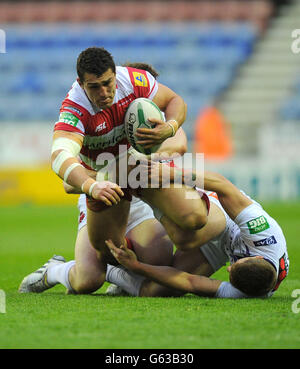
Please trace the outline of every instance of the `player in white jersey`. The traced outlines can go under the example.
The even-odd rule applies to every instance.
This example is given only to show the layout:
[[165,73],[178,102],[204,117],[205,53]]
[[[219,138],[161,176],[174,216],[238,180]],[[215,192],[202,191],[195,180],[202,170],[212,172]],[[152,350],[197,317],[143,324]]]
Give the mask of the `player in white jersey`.
[[[223,219],[218,219],[219,235],[213,239],[207,240],[206,236],[207,230],[214,222],[209,218],[207,224],[197,233],[197,239],[189,239],[191,250],[186,252],[177,251],[173,261],[173,267],[151,266],[137,261],[134,253],[123,246],[116,248],[113,242],[108,239],[107,244],[116,259],[128,269],[147,278],[143,280],[138,277],[139,283],[134,290],[129,282],[137,277],[124,270],[117,272],[117,267],[110,267],[107,274],[110,282],[117,284],[133,294],[141,296],[177,296],[188,292],[201,296],[238,298],[257,297],[267,297],[271,296],[288,273],[289,263],[285,237],[279,225],[259,204],[248,197],[225,178],[215,173],[204,172],[204,188],[215,192],[210,192],[211,205],[210,216],[212,216],[217,207],[223,214]],[[231,262],[228,268],[230,282],[224,282],[207,278],[228,262]]]
[[[186,105],[181,97],[167,87],[156,82],[154,77],[148,72],[128,67],[116,67],[110,54],[104,48],[88,48],[79,55],[77,62],[77,70],[78,78],[63,103],[60,112],[59,121],[55,124],[52,151],[52,168],[62,179],[70,185],[80,190],[87,195],[88,219],[87,225],[89,238],[96,251],[102,272],[101,277],[104,283],[107,263],[116,263],[107,248],[105,242],[106,238],[111,238],[118,244],[123,243],[126,229],[132,193],[129,188],[121,188],[118,184],[107,181],[97,182],[87,174],[85,169],[98,170],[97,163],[97,156],[102,153],[109,153],[117,157],[120,145],[130,146],[126,137],[124,127],[124,116],[129,103],[139,97],[146,97],[152,99],[165,114],[167,124],[159,120],[152,120],[156,127],[152,129],[138,129],[137,135],[146,148],[161,143],[174,134],[185,120],[186,110]],[[172,187],[168,189],[141,189],[140,196],[153,206],[168,214],[172,221],[184,228],[194,230],[202,227],[207,222],[207,214],[206,203],[200,197],[189,202],[185,200],[194,189],[187,187],[179,189]],[[76,158],[79,154],[81,162]]]

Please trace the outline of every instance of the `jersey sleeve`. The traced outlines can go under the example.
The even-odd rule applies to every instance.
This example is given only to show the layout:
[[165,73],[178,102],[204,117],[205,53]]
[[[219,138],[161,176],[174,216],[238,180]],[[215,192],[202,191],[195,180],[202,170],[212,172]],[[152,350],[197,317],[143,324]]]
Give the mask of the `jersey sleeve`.
[[85,127],[89,120],[90,114],[84,108],[70,100],[66,99],[62,104],[58,120],[55,124],[54,131],[61,130],[77,133],[85,136]]
[[148,72],[143,70],[127,67],[130,78],[134,93],[135,97],[138,98],[143,97],[148,98],[152,100],[157,92],[158,88],[158,84],[154,77]]

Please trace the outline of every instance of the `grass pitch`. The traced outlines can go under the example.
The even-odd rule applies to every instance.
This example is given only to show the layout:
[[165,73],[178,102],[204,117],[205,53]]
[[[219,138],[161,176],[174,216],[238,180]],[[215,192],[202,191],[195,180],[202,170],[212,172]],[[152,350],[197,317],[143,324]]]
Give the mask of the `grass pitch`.
[[[41,294],[19,294],[16,290],[23,277],[39,267],[54,254],[64,255],[67,260],[72,259],[76,232],[77,212],[76,207],[39,207],[29,206],[0,208],[0,287],[5,293],[6,313],[0,313],[0,348],[38,349],[53,348],[150,349],[247,348],[300,348],[300,313],[292,312],[292,305],[297,300],[291,296],[293,290],[300,289],[300,260],[299,233],[300,203],[265,204],[265,209],[279,222],[287,238],[290,261],[290,273],[272,298],[265,300],[256,299],[248,300],[218,300],[187,295],[180,298],[153,298],[111,297],[103,295],[106,285],[92,295],[83,296],[65,295],[65,287],[57,286]],[[213,276],[227,279],[227,273],[224,267]],[[300,309],[300,299],[296,306]]]

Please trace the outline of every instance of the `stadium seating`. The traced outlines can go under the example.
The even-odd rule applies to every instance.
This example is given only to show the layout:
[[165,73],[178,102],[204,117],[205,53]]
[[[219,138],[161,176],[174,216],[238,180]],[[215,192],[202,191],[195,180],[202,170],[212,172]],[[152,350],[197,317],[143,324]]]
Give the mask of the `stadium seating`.
[[0,19],[5,25],[7,54],[0,54],[0,67],[2,83],[0,90],[0,100],[5,103],[0,105],[0,122],[21,119],[25,122],[39,121],[51,122],[57,119],[59,105],[76,77],[76,59],[80,51],[89,46],[103,46],[111,52],[117,64],[132,61],[144,61],[152,64],[160,74],[159,80],[181,94],[188,104],[188,121],[185,125],[188,135],[193,136],[193,125],[199,113],[217,99],[232,85],[241,65],[247,61],[252,54],[254,45],[261,33],[267,26],[273,10],[269,0],[246,1],[224,1],[152,1],[138,2],[125,0],[121,2],[117,1],[104,2],[73,2],[71,8],[68,2],[22,2],[18,3],[2,2],[0,6]]
[[10,120],[21,117],[23,121],[50,121],[56,119],[60,103],[76,77],[75,63],[78,53],[84,48],[94,45],[106,47],[114,55],[116,63],[123,63],[127,61],[145,61],[153,64],[161,74],[160,81],[182,94],[190,107],[189,114],[190,120],[194,119],[202,107],[216,98],[231,84],[239,66],[247,60],[251,54],[257,35],[256,29],[250,24],[245,23],[232,25],[218,22],[182,25],[170,24],[157,26],[120,23],[113,25],[81,25],[69,27],[65,25],[47,26],[33,25],[25,27],[9,26],[7,30],[7,53],[1,55],[0,66],[4,80],[0,92],[1,99],[9,100],[10,96],[14,103],[14,112],[6,110],[7,104],[1,106],[1,119]]

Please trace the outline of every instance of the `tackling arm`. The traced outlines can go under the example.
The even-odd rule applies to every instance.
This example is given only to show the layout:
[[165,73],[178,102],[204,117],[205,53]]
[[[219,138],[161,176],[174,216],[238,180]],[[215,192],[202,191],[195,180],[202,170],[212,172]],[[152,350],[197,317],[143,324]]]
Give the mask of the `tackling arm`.
[[120,248],[116,247],[112,241],[108,240],[106,244],[109,248],[112,254],[120,264],[136,273],[146,277],[170,288],[180,290],[187,293],[193,293],[200,296],[214,297],[216,294],[218,289],[222,282],[220,281],[211,279],[203,276],[195,275],[178,270],[172,267],[164,266],[155,266],[139,262],[136,258],[135,254],[125,246],[122,245]]
[[[241,211],[253,202],[239,190],[236,186],[223,176],[217,173],[206,171],[203,173],[198,173],[194,171],[186,170],[179,168],[168,167],[163,164],[150,162],[150,172],[155,174],[159,173],[160,181],[162,184],[165,179],[171,182],[178,182],[194,186],[195,185],[202,188],[204,183],[204,189],[210,191],[216,192],[222,206],[228,215],[234,220]],[[192,182],[186,183],[186,180],[190,177],[192,177]],[[159,170],[155,167],[158,165],[160,166]],[[193,174],[190,176],[186,174]]]
[[160,159],[167,159],[172,157],[176,155],[182,155],[186,153],[187,149],[187,138],[185,133],[183,129],[179,128],[174,137],[171,137],[165,140],[160,147],[156,154],[158,154]]

